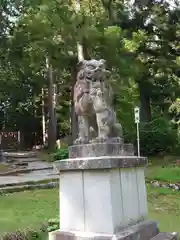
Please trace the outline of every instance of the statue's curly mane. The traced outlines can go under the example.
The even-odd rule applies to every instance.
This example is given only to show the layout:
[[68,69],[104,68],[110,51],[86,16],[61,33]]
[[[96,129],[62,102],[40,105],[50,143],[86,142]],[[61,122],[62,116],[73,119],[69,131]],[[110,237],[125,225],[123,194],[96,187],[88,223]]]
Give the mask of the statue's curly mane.
[[98,60],[92,60],[88,61],[84,61],[80,64],[76,83],[74,87],[74,98],[75,110],[77,114],[80,114],[87,113],[87,111],[92,111],[89,113],[94,114],[93,107],[90,106],[91,101],[92,97],[99,95],[100,98],[103,99],[103,102],[106,102],[106,105],[110,106],[112,101],[110,100],[112,99],[111,92],[111,87],[107,84],[106,80],[108,71],[106,70],[104,61],[102,60],[96,61]]
[[74,100],[77,102],[84,93],[87,94],[89,93],[92,86],[95,88],[96,82],[100,82],[105,76],[107,71],[105,69],[105,64],[104,60],[98,60],[100,61],[95,60],[91,60],[87,61],[86,60],[79,63],[79,70],[77,75],[77,79],[76,83],[74,87]]
[[[76,83],[74,87],[74,103],[75,111],[78,116],[79,125],[79,133],[78,137],[77,142],[82,140],[86,142],[87,139],[91,139],[89,131],[90,132],[94,131],[94,137],[103,138],[121,135],[121,127],[117,126],[116,117],[112,105],[112,92],[111,87],[106,80],[107,80],[107,75],[109,75],[109,71],[106,69],[104,60],[83,60],[79,65],[79,70],[77,75],[77,79]],[[100,131],[97,130],[100,129]]]

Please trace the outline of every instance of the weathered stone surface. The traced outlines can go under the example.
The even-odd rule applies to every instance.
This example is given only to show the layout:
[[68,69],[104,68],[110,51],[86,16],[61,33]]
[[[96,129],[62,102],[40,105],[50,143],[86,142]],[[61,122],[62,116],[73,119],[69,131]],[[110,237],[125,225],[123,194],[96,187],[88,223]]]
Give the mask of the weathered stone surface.
[[105,59],[97,60],[93,59],[91,60],[85,60],[79,63],[79,70],[77,75],[77,79],[76,83],[74,87],[74,101],[75,111],[78,117],[79,132],[78,137],[75,142],[75,144],[82,144],[90,142],[92,139],[97,141],[101,140],[105,140],[109,138],[116,137],[122,137],[122,129],[121,125],[117,121],[115,112],[112,105],[112,90],[108,80],[110,73],[106,68]]
[[103,169],[122,168],[131,168],[135,167],[144,166],[147,164],[147,159],[146,157],[128,156],[101,156],[103,157],[89,158],[80,158],[57,161],[54,163],[56,167],[59,171],[67,171],[91,169],[93,170],[98,169]]
[[134,148],[132,144],[123,144],[123,139],[121,142],[113,143],[108,143],[108,142],[92,144],[86,144],[74,145],[69,147],[69,158],[76,158],[91,157],[110,156],[133,156],[134,154]]
[[59,183],[57,182],[48,182],[50,183],[46,183],[32,184],[25,185],[13,186],[9,186],[1,188],[0,189],[0,196],[8,193],[19,192],[25,191],[27,190],[44,189],[48,189],[55,188],[59,186]]
[[21,168],[19,169],[6,172],[4,172],[0,173],[0,177],[3,176],[14,176],[20,174],[26,174],[32,172],[39,171],[48,170],[52,170],[53,168],[53,166],[49,167],[35,168]]
[[178,240],[178,235],[179,234],[175,233],[162,232],[156,235],[156,236],[151,239],[152,240]]
[[0,187],[5,187],[5,185],[11,186],[9,185],[23,184],[27,184],[30,182],[36,182],[44,180],[50,180],[59,178],[59,175],[58,175],[56,170],[52,169],[47,169],[49,170],[43,170],[33,171],[28,173],[24,173],[12,175],[4,176],[0,176]]
[[6,162],[6,158],[5,158],[2,150],[0,148],[0,162]]
[[3,152],[4,157],[15,158],[27,158],[36,157],[36,153],[32,151],[29,151],[25,152]]
[[180,184],[178,183],[170,183],[166,182],[154,181],[146,179],[146,182],[152,184],[152,186],[156,188],[160,187],[165,188],[171,188],[178,191],[179,189],[180,191]]
[[114,235],[108,234],[106,235],[94,233],[73,232],[65,232],[60,230],[58,231],[53,232],[49,234],[49,240],[87,240],[85,239],[92,240],[149,240],[151,239],[158,234],[158,230],[157,223],[152,221],[144,221],[140,223],[132,226],[118,233],[112,234]]

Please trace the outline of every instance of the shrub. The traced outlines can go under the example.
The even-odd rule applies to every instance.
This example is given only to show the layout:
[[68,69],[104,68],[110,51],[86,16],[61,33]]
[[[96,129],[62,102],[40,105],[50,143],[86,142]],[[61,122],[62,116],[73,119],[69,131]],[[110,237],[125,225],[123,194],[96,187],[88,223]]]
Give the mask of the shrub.
[[50,219],[48,222],[48,229],[47,227],[48,232],[54,231],[59,229],[59,219],[55,219],[57,218],[53,219]]
[[13,233],[8,233],[3,236],[2,239],[5,240],[28,240],[27,232],[23,231],[17,231]]
[[54,154],[53,152],[52,155],[54,161],[58,160],[67,159],[68,157],[68,149],[66,148],[63,148],[55,150]]
[[19,230],[13,233],[8,233],[4,235],[1,239],[4,240],[35,240],[33,239],[40,240],[44,240],[45,238],[46,235],[47,237],[47,232],[40,231],[40,232],[30,230],[26,230],[22,231]]
[[141,154],[146,155],[156,155],[160,153],[168,153],[172,151],[176,143],[176,131],[172,129],[170,122],[166,119],[162,118],[157,118],[150,122],[145,124],[141,124],[140,133],[141,153]]
[[5,240],[35,240],[33,239],[39,240],[43,240],[47,239],[48,233],[49,232],[54,231],[59,229],[59,219],[50,219],[48,222],[48,224],[42,225],[39,231],[32,230],[28,229],[24,230],[19,230],[15,232],[11,233],[7,233],[3,236],[1,237],[0,235],[0,239]]

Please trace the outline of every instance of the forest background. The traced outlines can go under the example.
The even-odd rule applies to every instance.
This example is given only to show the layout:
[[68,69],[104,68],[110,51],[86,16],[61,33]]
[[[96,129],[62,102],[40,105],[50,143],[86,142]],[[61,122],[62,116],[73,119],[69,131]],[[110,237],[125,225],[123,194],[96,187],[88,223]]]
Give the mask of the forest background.
[[[152,0],[130,2],[121,0],[50,0],[0,0],[0,106],[0,128],[10,131],[21,131],[27,145],[33,145],[35,141],[40,144],[45,143],[47,135],[48,147],[53,148],[57,139],[66,136],[72,136],[72,141],[77,133],[77,122],[73,106],[73,87],[75,83],[79,50],[78,45],[83,50],[82,54],[85,59],[94,58],[98,59],[102,58],[106,59],[108,68],[112,73],[111,81],[114,92],[114,103],[118,119],[123,126],[125,141],[132,142],[136,145],[136,127],[134,121],[134,106],[140,106],[140,129],[141,151],[142,155],[175,154],[180,154],[180,56],[180,4],[174,1],[169,3],[163,0],[158,1]],[[36,139],[31,135],[36,132]]]

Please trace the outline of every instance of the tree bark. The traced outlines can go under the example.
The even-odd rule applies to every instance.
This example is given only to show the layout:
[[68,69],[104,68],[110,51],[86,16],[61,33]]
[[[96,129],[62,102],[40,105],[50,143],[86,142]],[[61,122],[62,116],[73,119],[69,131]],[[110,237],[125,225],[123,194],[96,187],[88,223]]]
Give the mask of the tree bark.
[[42,129],[43,143],[44,147],[46,144],[46,123],[45,114],[45,110],[44,95],[45,95],[44,92],[44,88],[42,88]]
[[[71,145],[76,138],[77,138],[78,134],[78,117],[75,112],[73,98],[74,100],[74,86],[76,82],[77,69],[76,67],[77,61],[78,59],[78,62],[82,61],[85,59],[89,59],[88,49],[87,45],[87,41],[85,37],[82,37],[77,43],[77,59],[75,59],[72,60],[71,67],[70,72],[71,70],[71,84],[72,82],[71,89],[71,126],[71,130],[72,138],[70,143]],[[77,13],[79,13],[81,9],[80,0],[76,0],[75,9]]]
[[76,138],[77,138],[78,132],[78,118],[75,112],[73,98],[74,100],[74,86],[76,82],[76,78],[77,72],[76,65],[77,61],[75,58],[72,62],[71,67],[71,84],[72,82],[71,89],[71,110],[70,108],[71,114],[71,130],[72,138],[70,143],[71,145]]
[[52,65],[49,60],[48,58],[47,60],[47,64],[48,78],[49,82],[48,91],[48,106],[49,114],[48,131],[48,147],[51,151],[52,150],[55,148],[56,144],[56,123],[55,110],[56,112],[54,101],[54,92],[53,75],[53,70]]

